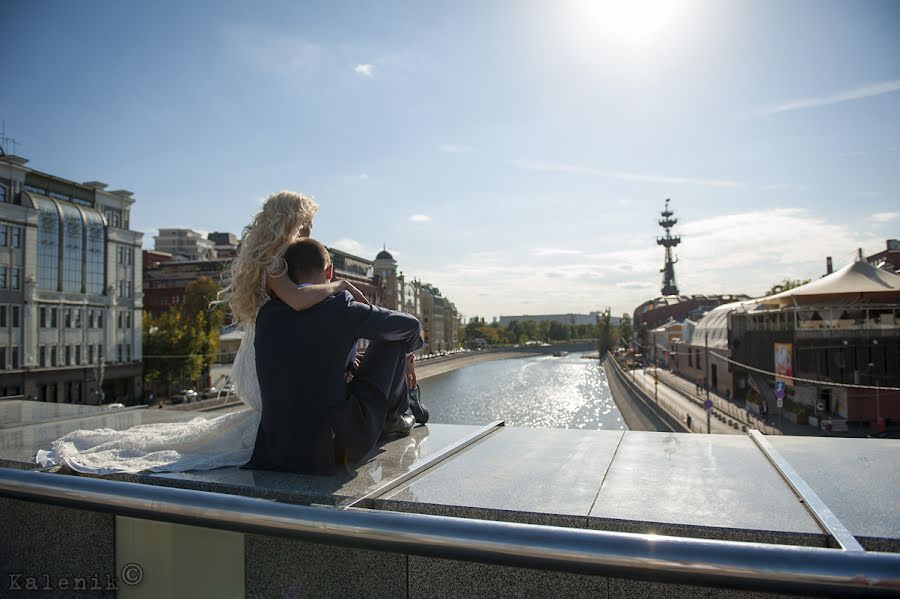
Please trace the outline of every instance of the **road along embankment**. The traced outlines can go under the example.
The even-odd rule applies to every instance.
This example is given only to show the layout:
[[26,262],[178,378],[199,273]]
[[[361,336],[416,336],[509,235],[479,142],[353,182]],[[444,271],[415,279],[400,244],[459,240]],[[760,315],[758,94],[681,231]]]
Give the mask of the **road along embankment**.
[[669,432],[691,432],[686,426],[646,394],[630,380],[615,360],[608,356],[603,360],[603,364],[612,396],[629,430]]

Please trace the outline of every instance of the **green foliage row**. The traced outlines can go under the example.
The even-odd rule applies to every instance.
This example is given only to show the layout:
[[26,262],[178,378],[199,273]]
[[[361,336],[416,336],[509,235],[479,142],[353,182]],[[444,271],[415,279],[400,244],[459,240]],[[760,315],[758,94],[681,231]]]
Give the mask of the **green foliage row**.
[[151,387],[162,387],[170,397],[174,388],[199,380],[206,381],[218,349],[219,336],[225,317],[225,310],[220,304],[210,309],[210,304],[216,297],[220,286],[210,277],[201,277],[187,285],[184,303],[156,317],[144,312],[143,323],[144,380]]
[[630,316],[626,314],[622,316],[619,325],[615,326],[610,323],[609,309],[601,317],[597,324],[571,325],[556,321],[547,321],[537,322],[532,320],[514,321],[504,326],[496,322],[488,323],[481,321],[470,322],[461,329],[460,337],[464,344],[477,339],[484,339],[488,345],[505,345],[524,344],[531,341],[551,343],[578,340],[607,338],[608,347],[617,346],[620,340],[630,341],[633,336]]

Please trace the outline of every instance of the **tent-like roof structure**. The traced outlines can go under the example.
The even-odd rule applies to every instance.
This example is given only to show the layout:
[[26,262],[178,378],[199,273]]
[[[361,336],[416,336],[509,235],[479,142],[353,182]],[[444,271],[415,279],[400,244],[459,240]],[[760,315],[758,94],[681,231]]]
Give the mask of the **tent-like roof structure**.
[[886,303],[900,302],[900,276],[874,266],[864,261],[857,261],[813,282],[773,295],[752,300],[733,302],[716,307],[691,326],[685,327],[684,343],[696,346],[705,344],[708,339],[709,348],[728,349],[728,314],[736,311],[747,312],[777,308],[799,304],[835,303],[844,304],[858,300],[865,300]]
[[748,302],[734,302],[718,306],[707,313],[690,328],[690,333],[685,336],[685,342],[691,345],[706,345],[708,338],[708,347],[716,349],[728,349],[728,314],[737,310],[745,310]]
[[791,304],[799,300],[813,300],[822,296],[831,296],[837,299],[860,299],[864,297],[878,301],[900,300],[900,276],[874,266],[865,261],[857,261],[813,282],[770,296],[754,300],[761,304]]

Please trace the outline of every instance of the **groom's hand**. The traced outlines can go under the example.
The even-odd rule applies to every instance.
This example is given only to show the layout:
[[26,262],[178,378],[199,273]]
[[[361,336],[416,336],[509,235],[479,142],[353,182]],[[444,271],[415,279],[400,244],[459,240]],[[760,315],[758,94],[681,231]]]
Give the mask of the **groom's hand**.
[[362,293],[359,289],[358,289],[350,282],[343,279],[339,281],[341,291],[348,291],[356,302],[362,303],[368,305],[370,303]]
[[415,355],[411,354],[407,356],[406,369],[406,376],[408,389],[410,390],[414,389],[417,383],[417,379],[414,366]]
[[348,383],[354,378],[355,374],[359,368],[360,364],[360,360],[359,357],[356,357],[353,362],[349,365],[345,374],[346,380]]

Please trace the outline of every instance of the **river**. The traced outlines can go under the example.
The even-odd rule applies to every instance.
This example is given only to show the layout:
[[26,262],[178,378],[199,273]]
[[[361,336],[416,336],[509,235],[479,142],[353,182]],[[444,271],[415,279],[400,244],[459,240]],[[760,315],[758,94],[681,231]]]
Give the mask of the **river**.
[[579,353],[563,357],[541,356],[494,361],[474,365],[431,377],[421,382],[422,399],[430,413],[430,422],[456,424],[483,424],[502,418],[508,426],[540,428],[560,428],[622,430],[628,428],[612,398],[603,368],[597,360],[581,358]]

